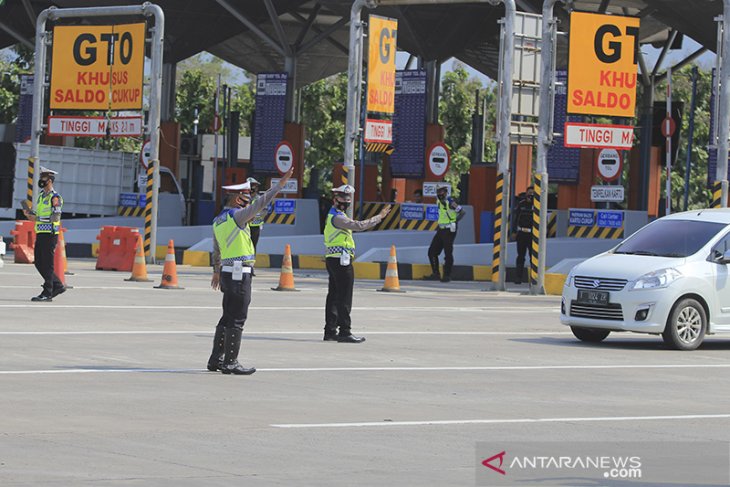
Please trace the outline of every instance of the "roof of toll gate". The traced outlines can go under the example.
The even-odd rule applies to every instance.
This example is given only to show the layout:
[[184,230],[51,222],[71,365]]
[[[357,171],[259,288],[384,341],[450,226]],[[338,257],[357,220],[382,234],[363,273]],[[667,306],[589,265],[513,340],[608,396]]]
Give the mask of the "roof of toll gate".
[[[346,71],[351,0],[156,0],[165,13],[165,63],[176,63],[204,50],[254,74],[283,68],[285,56],[295,56],[297,60],[297,86],[303,86],[336,73]],[[466,3],[453,5],[418,5],[379,7],[370,12],[398,19],[401,26],[398,33],[399,48],[425,60],[444,61],[454,56],[489,77],[496,78],[499,48],[499,24],[495,21],[503,16],[504,8],[500,5]],[[692,38],[709,50],[715,50],[717,33],[714,17],[722,13],[723,3],[719,1],[690,0],[577,0],[572,3],[576,10],[611,13],[641,17],[640,42],[660,45],[670,38],[672,30]],[[21,42],[32,48],[36,15],[50,6],[61,8],[124,5],[130,4],[125,0],[24,0],[4,4],[0,24],[0,49]],[[541,14],[543,0],[516,0],[518,10]],[[568,30],[568,15],[561,1],[555,7],[555,15],[561,19],[561,30]]]

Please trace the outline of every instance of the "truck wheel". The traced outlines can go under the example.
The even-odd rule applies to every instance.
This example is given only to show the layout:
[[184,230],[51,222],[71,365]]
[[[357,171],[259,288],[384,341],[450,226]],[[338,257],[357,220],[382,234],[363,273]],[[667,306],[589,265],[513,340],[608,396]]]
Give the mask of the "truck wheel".
[[698,348],[704,338],[707,325],[707,319],[705,311],[702,305],[695,299],[687,298],[681,300],[675,305],[669,318],[662,336],[666,345],[673,349],[689,351]]
[[610,330],[595,329],[573,326],[570,327],[575,337],[582,341],[587,342],[594,343],[598,343],[602,341],[610,334]]

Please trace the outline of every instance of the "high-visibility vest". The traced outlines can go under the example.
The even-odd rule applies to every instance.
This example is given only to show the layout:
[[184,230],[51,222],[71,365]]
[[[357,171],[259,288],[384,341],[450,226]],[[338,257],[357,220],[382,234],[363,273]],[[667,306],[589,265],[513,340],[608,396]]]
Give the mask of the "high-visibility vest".
[[[249,223],[249,227],[259,227],[263,226],[265,217],[268,211],[265,206],[260,212],[255,215],[253,219]],[[258,196],[254,197],[250,204],[253,204],[257,199],[261,197],[259,194]]]
[[[51,221],[52,214],[55,212],[60,214],[63,204],[63,200],[59,194],[54,191],[47,194],[42,191],[37,200],[35,230],[36,234],[43,233],[58,234],[61,225],[60,220],[56,222]],[[59,206],[54,208],[52,204],[53,197],[59,197]]]
[[255,262],[255,250],[250,235],[250,230],[247,223],[243,228],[239,227],[233,216],[234,208],[223,212],[214,220],[213,231],[220,250],[221,265],[231,266],[236,261],[241,261],[246,265],[253,266]]
[[452,200],[451,198],[447,198],[444,202],[438,201],[438,209],[439,215],[438,222],[439,226],[444,226],[456,222],[457,216],[457,212],[449,207]]
[[324,230],[324,241],[326,249],[325,253],[326,257],[338,257],[344,252],[348,252],[353,258],[355,254],[355,244],[351,230],[340,229],[335,227],[332,223],[333,218],[338,215],[344,213],[332,207],[328,213]]

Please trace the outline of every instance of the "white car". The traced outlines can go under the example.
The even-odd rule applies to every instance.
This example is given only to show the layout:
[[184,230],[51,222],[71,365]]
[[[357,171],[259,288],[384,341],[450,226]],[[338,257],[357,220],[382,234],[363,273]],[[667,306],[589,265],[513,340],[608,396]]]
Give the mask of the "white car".
[[694,350],[701,344],[706,334],[730,332],[730,209],[712,209],[679,213],[661,218],[645,226],[614,248],[580,263],[571,270],[563,288],[560,319],[562,323],[569,326],[578,339],[588,342],[599,342],[605,339],[611,331],[627,331],[662,335],[667,346],[682,350]]

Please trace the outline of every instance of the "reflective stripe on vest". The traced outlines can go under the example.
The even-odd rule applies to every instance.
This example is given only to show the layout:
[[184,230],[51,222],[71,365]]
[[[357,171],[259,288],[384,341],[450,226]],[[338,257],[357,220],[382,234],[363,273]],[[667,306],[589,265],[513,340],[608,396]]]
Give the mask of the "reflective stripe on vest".
[[[253,219],[249,223],[249,227],[258,227],[263,225],[265,217],[267,213],[267,209],[265,206],[260,212],[255,215]],[[255,204],[253,203],[262,196],[256,196],[249,204]]]
[[240,228],[233,217],[234,210],[227,210],[215,219],[213,226],[214,235],[218,244],[220,255],[222,265],[233,265],[234,262],[241,261],[247,265],[253,266],[255,262],[255,252],[248,225],[243,228]]
[[351,230],[337,229],[332,223],[332,219],[339,214],[344,214],[333,207],[328,214],[324,231],[324,242],[326,249],[326,257],[339,257],[345,251],[354,257],[355,253],[355,244]]
[[[35,223],[35,233],[49,233],[58,234],[61,224],[60,220],[52,223],[51,218],[54,213],[60,214],[63,204],[63,200],[59,194],[55,192],[51,192],[46,195],[44,191],[38,196],[36,212],[37,219]],[[55,208],[52,205],[52,200],[55,196],[59,198],[59,206]]]

